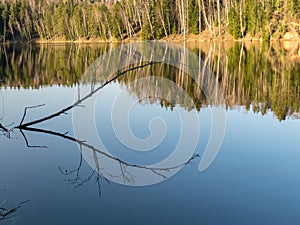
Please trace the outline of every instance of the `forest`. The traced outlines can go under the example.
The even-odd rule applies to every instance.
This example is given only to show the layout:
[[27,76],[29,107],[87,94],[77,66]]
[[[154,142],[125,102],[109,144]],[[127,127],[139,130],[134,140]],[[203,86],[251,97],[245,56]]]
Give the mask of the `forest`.
[[297,39],[300,34],[300,0],[262,0],[258,1],[248,0],[122,0],[118,1],[112,0],[32,0],[3,0],[0,4],[0,42],[13,41],[56,40],[68,41],[85,40],[101,40],[105,41],[122,40],[137,37],[144,40],[159,39],[173,35],[180,35],[184,37],[189,34],[197,35],[206,32],[210,38],[222,38],[226,33],[237,39],[249,37],[266,40],[282,38],[285,33],[289,32]]

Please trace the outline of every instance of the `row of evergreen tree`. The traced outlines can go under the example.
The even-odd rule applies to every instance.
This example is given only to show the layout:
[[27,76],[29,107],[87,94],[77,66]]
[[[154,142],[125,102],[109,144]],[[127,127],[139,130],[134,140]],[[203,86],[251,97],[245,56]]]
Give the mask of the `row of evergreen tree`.
[[248,0],[123,0],[119,1],[83,0],[60,0],[56,1],[44,0],[2,0],[0,7],[0,34],[2,41],[11,40],[54,39],[72,40],[96,38],[106,40],[117,39],[121,40],[138,35],[145,39],[157,39],[174,34],[198,34],[206,30],[212,38],[228,32],[237,39],[248,35],[261,37],[267,39],[275,35],[279,36],[287,31],[299,33],[300,7],[300,0],[262,0],[258,1]]

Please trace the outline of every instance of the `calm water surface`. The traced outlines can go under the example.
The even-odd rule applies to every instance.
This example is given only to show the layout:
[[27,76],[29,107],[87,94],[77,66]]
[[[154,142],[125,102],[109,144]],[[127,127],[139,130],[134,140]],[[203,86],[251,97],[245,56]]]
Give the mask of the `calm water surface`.
[[[93,112],[96,130],[103,145],[100,149],[91,137],[93,131],[85,127],[85,117],[90,117],[87,112],[89,100],[83,102],[77,109],[82,113],[76,117],[73,111],[31,126],[37,130],[14,129],[22,119],[25,107],[46,104],[41,107],[28,109],[24,123],[48,116],[75,102],[83,88],[93,90],[110,78],[103,74],[98,74],[96,82],[83,78],[83,74],[96,59],[117,46],[104,45],[82,46],[75,45],[25,46],[0,47],[0,125],[0,224],[18,224],[23,225],[50,224],[188,224],[300,224],[300,119],[299,109],[300,99],[300,59],[297,45],[229,44],[212,43],[186,46],[200,57],[205,64],[215,75],[225,100],[224,104],[212,106],[201,89],[193,79],[179,69],[165,64],[157,64],[132,71],[110,83],[97,93]],[[182,123],[194,123],[194,116],[200,128],[193,157],[171,178],[166,175],[173,170],[149,170],[148,166],[167,158],[176,147],[181,137]],[[226,112],[226,132],[218,155],[209,168],[200,173],[198,167],[211,133],[213,107],[219,107]],[[151,129],[162,124],[151,123],[154,118],[159,118],[167,129],[165,135],[151,151],[141,152],[133,149],[119,137],[128,125],[136,138],[146,140],[153,135]],[[147,180],[149,176],[160,181],[155,184],[135,186],[141,177]],[[158,78],[165,78],[173,82],[182,92],[171,86],[161,84]],[[79,123],[79,131],[73,130],[74,117]],[[192,129],[185,138],[195,136]],[[103,147],[108,151],[110,156],[103,154]],[[132,105],[127,116],[127,104]],[[166,100],[163,96],[169,96],[173,101]],[[146,174],[139,177],[138,170]],[[121,133],[118,137],[115,125]],[[114,125],[112,120],[119,121]]]

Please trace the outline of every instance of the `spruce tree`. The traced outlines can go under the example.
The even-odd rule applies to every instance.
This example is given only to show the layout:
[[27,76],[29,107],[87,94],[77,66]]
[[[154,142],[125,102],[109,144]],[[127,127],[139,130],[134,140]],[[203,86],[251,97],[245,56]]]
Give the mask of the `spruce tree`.
[[190,0],[189,3],[188,16],[189,14],[188,23],[188,27],[190,31],[194,34],[199,34],[199,12],[198,8],[199,8],[197,0]]
[[242,34],[241,35],[241,30],[239,18],[239,14],[238,13],[234,7],[232,7],[231,9],[230,7],[228,14],[229,20],[228,29],[229,33],[233,35],[235,39],[236,39],[240,38]]

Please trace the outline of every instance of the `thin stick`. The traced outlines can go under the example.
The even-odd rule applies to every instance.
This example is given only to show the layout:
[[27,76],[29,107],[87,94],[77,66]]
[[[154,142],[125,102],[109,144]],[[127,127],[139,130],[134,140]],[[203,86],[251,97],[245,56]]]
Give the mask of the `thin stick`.
[[0,129],[2,129],[6,134],[8,131],[8,129],[6,128],[0,123]]
[[21,121],[19,125],[21,126],[26,116],[28,108],[29,109],[31,109],[41,107],[45,105],[46,104],[41,104],[39,105],[27,107],[25,107],[23,116]]
[[[159,63],[162,63],[160,62],[150,62],[139,66],[133,67],[129,69],[119,73],[111,79],[107,81],[99,87],[91,92],[81,99],[80,99],[71,105],[65,108],[64,108],[57,112],[50,115],[37,120],[36,120],[23,124],[22,123],[26,114],[26,108],[25,110],[23,118],[20,124],[15,128],[20,129],[22,129],[51,119],[59,116],[62,114],[63,114],[75,107],[81,104],[82,102],[91,97],[97,92],[102,89],[106,86],[120,77],[131,71],[141,68],[151,65]],[[30,108],[34,108],[32,107],[27,107]]]

